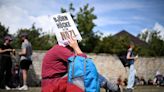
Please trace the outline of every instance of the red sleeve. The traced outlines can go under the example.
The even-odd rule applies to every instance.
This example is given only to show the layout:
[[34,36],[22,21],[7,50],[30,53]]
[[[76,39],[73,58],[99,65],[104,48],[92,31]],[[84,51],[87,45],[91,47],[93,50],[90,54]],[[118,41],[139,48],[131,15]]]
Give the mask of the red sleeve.
[[67,60],[69,57],[74,55],[74,53],[72,51],[65,47],[57,45],[56,47],[57,53],[57,55],[58,59],[62,59],[62,60],[67,62]]
[[83,53],[84,54],[78,54],[78,56],[81,56],[87,58],[87,55]]

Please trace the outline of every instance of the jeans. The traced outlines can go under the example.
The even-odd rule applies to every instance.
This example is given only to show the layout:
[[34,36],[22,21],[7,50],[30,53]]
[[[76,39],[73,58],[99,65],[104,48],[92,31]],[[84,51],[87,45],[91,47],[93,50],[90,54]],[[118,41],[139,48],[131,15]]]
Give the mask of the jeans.
[[131,63],[129,72],[128,81],[127,88],[133,88],[135,80],[135,77],[136,71],[134,67],[134,64],[132,64]]
[[119,92],[119,88],[117,84],[109,82],[107,79],[100,74],[98,74],[99,76],[98,80],[99,78],[100,87],[103,88],[104,88],[113,92],[114,91],[115,92]]

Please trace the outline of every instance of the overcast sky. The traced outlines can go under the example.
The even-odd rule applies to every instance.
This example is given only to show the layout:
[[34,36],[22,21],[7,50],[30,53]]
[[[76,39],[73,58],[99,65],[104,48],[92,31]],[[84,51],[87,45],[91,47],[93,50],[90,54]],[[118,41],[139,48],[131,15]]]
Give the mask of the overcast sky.
[[98,31],[98,30],[106,35],[109,34],[114,34],[124,29],[133,34],[133,35],[137,35],[139,33],[145,28],[151,28],[153,27],[155,23],[160,23],[158,24],[164,25],[164,0],[0,0],[0,22],[7,27],[9,27],[9,32],[13,34],[14,32],[15,34],[17,30],[21,28],[30,28],[34,22],[37,27],[43,28],[43,31],[47,33],[51,33],[53,31],[52,28],[53,24],[49,23],[49,19],[52,15],[60,13],[60,8],[62,7],[68,9],[69,5],[71,2],[73,3],[75,8],[76,8],[76,12],[79,11],[79,7],[83,7],[85,4],[89,3],[89,6],[95,8],[94,14],[98,17],[97,18],[94,22],[95,22],[96,26],[93,31]]

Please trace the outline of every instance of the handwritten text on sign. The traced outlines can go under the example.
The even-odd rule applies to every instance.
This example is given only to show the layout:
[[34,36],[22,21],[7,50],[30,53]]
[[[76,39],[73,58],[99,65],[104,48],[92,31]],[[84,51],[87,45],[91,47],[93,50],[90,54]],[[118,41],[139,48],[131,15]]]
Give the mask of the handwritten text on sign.
[[62,40],[66,40],[68,38],[72,37],[76,37],[76,36],[73,30],[69,30],[69,31],[60,32],[61,36],[62,36]]
[[[55,17],[53,18],[56,23],[56,24],[59,29],[64,28],[71,27],[71,26],[68,20],[67,16],[63,16],[59,15],[56,19]],[[60,33],[62,37],[62,40],[65,40],[69,38],[70,37],[76,37],[76,36],[73,30],[68,30],[70,31],[66,31],[60,32]]]
[[59,45],[65,45],[65,44],[71,36],[71,38],[75,38],[80,41],[81,39],[82,41],[82,38],[73,20],[70,14],[71,13],[61,13],[63,14],[58,14],[53,17],[53,22],[55,22],[55,30],[56,28],[55,32],[57,39],[57,40],[59,43]]
[[60,30],[60,28],[64,28],[71,27],[71,26],[68,20],[67,16],[61,16],[59,15],[56,19],[55,17],[53,18],[56,23],[57,26]]

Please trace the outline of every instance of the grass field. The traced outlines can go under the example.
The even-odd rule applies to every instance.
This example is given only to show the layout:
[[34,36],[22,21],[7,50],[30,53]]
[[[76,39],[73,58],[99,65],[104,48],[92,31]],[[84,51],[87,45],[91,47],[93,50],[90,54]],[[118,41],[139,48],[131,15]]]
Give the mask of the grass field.
[[[150,86],[138,86],[134,88],[133,92],[164,92],[164,87]],[[105,92],[104,88],[103,90],[102,88],[101,92]],[[125,90],[124,88],[124,92],[127,92]]]
[[[137,86],[134,90],[133,92],[164,92],[164,87],[150,86]],[[41,88],[39,87],[30,87],[28,91],[24,91],[12,90],[8,91],[0,89],[0,92],[41,92]],[[101,89],[101,92],[105,92],[105,90],[103,89]],[[124,92],[125,92],[125,91],[124,90]]]

